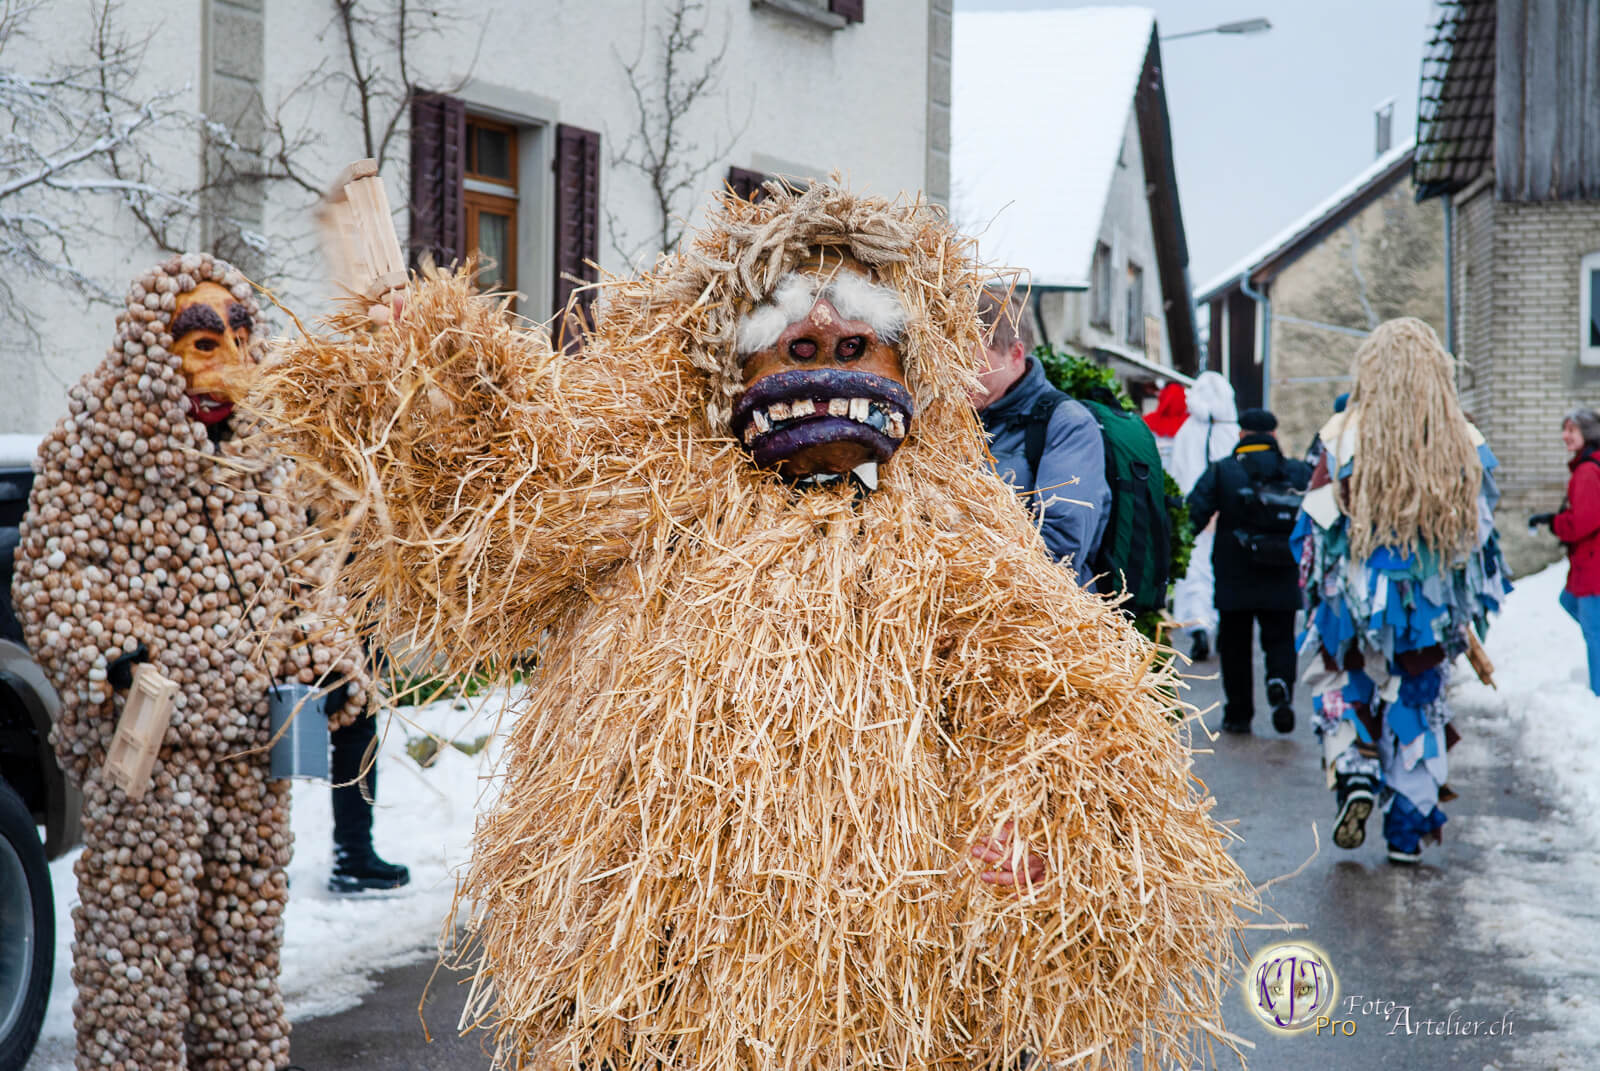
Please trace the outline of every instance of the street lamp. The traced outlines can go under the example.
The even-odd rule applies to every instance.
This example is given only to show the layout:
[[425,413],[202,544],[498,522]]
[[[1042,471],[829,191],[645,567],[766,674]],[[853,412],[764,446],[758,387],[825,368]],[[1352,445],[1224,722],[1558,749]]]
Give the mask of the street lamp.
[[1265,16],[1224,23],[1210,28],[1162,36],[1160,40],[1164,42],[1184,38],[1214,33],[1220,34],[1241,35],[1262,33],[1271,30],[1271,22]]

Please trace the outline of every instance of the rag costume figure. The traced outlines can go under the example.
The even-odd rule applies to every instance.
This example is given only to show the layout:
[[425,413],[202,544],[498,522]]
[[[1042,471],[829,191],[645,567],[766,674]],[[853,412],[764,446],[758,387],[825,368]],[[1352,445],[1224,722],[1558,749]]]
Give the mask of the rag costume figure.
[[[305,519],[288,505],[288,471],[242,438],[232,401],[237,375],[259,357],[255,301],[243,276],[209,255],[175,256],[134,283],[106,360],[70,390],[70,412],[44,440],[17,558],[14,594],[28,644],[51,677],[63,705],[52,738],[61,766],[83,790],[83,852],[76,865],[79,905],[74,908],[77,1065],[83,1071],[164,1071],[191,1068],[272,1071],[288,1064],[289,1026],[277,985],[290,841],[288,782],[268,780],[268,692],[274,680],[342,680],[339,720],[350,720],[365,708],[358,661],[302,634],[290,596],[315,591],[302,539]],[[146,793],[133,800],[102,770],[133,666],[147,659],[181,688]]]
[[1300,648],[1315,655],[1307,674],[1329,778],[1339,809],[1333,840],[1346,850],[1363,844],[1366,820],[1375,805],[1382,808],[1389,860],[1399,863],[1418,862],[1424,837],[1437,839],[1446,817],[1439,803],[1449,798],[1447,750],[1456,738],[1443,690],[1449,662],[1468,649],[1467,629],[1481,636],[1509,588],[1492,521],[1495,458],[1483,438],[1462,414],[1455,391],[1453,361],[1429,325],[1406,317],[1382,324],[1357,350],[1350,404],[1319,431],[1322,448],[1293,538],[1307,604],[1307,626]]
[[502,667],[537,647],[539,668],[515,710],[498,795],[477,826],[473,864],[462,888],[478,972],[468,1019],[494,1030],[497,1067],[655,1068],[1007,1067],[1026,1053],[1124,1067],[1131,1052],[1188,1067],[1196,1039],[1219,1026],[1222,982],[1246,891],[1151,671],[1152,651],[1112,605],[1063,581],[1014,491],[988,470],[973,407],[980,282],[961,241],[932,209],[852,196],[821,182],[800,195],[774,186],[759,205],[727,198],[688,247],[639,279],[609,285],[581,356],[554,352],[544,334],[518,330],[461,275],[413,280],[395,324],[374,332],[355,308],[333,320],[337,335],[289,343],[264,402],[286,449],[345,497],[355,556],[343,581],[385,635],[416,634],[461,671],[482,658]]

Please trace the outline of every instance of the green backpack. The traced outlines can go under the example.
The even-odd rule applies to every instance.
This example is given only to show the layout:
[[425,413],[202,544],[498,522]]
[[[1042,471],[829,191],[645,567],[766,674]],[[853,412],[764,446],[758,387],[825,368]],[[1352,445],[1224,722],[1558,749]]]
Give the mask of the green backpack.
[[[1110,391],[1096,387],[1086,397],[1074,398],[1092,414],[1101,430],[1111,502],[1107,524],[1091,565],[1104,592],[1128,591],[1129,598],[1123,607],[1136,615],[1165,607],[1168,586],[1172,533],[1166,498],[1164,472],[1154,435],[1141,417],[1124,409]],[[1025,456],[1035,474],[1042,460],[1049,421],[1058,403],[1070,395],[1052,388],[1040,397],[1026,418]]]

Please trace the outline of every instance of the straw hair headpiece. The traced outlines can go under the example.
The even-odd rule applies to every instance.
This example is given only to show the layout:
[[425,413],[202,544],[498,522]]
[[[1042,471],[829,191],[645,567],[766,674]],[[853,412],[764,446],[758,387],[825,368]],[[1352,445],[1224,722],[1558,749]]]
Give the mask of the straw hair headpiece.
[[1392,546],[1410,552],[1423,545],[1451,562],[1477,545],[1478,526],[1477,499],[1483,471],[1470,425],[1460,407],[1454,380],[1454,362],[1429,324],[1409,316],[1383,323],[1362,343],[1354,359],[1350,408],[1360,414],[1355,463],[1347,490],[1346,510],[1351,519],[1350,537],[1353,554],[1362,560],[1379,546]]
[[[341,499],[354,556],[344,584],[383,635],[427,644],[456,670],[539,654],[539,668],[515,709],[496,795],[481,818],[461,895],[475,977],[466,1025],[492,1030],[496,1066],[742,1069],[1009,1067],[1025,1052],[1082,1067],[1124,1067],[1135,1048],[1152,1064],[1188,1066],[1228,1043],[1220,1012],[1241,908],[1253,902],[1172,718],[1171,679],[1119,609],[1079,588],[1048,556],[1015,491],[991,473],[970,402],[982,276],[941,214],[923,205],[860,197],[823,183],[797,195],[776,187],[761,204],[724,199],[691,245],[641,278],[607,284],[582,356],[558,354],[541,333],[519,330],[461,274],[414,280],[396,326],[370,334],[353,312],[320,335],[288,342],[261,402],[285,449]],[[726,429],[739,390],[736,326],[791,270],[849,259],[898,292],[908,315],[899,349],[918,410],[870,495],[839,485],[801,493],[752,461]],[[978,880],[969,845],[1010,826],[1014,849],[1046,858],[1046,879],[1018,897]]]

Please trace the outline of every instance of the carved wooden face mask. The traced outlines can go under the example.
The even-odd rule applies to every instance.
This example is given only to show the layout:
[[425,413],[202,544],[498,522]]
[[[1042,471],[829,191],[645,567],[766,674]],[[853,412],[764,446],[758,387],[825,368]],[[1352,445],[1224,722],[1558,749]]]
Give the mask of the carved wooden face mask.
[[887,460],[905,438],[914,412],[897,346],[905,325],[906,311],[895,290],[873,282],[859,267],[837,264],[828,272],[816,267],[785,275],[769,300],[750,312],[741,322],[738,337],[745,391],[734,404],[731,427],[749,449],[755,463],[795,481],[817,475],[842,475],[863,465]]
[[254,325],[249,309],[221,285],[209,281],[178,295],[170,329],[173,339],[172,352],[180,358],[192,415],[203,424],[212,425],[226,420],[232,414],[238,374],[250,365],[249,342]]

